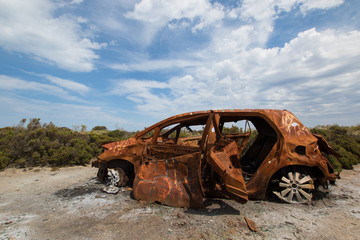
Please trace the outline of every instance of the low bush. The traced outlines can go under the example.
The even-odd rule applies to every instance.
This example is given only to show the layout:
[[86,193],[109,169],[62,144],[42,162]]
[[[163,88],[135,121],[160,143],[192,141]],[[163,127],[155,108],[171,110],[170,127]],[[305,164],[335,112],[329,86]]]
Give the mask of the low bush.
[[22,120],[19,125],[12,127],[0,128],[0,170],[8,166],[17,167],[50,166],[60,166],[83,165],[88,164],[91,159],[102,152],[101,146],[105,143],[120,140],[130,136],[130,133],[123,130],[105,131],[103,127],[97,128],[99,131],[95,130],[88,132],[79,132],[63,127],[56,127],[53,123],[45,124],[41,124],[40,119],[36,118],[30,120],[25,128],[26,119]]
[[318,134],[322,135],[333,148],[342,156],[338,159],[332,156],[328,156],[329,160],[335,169],[339,171],[343,168],[346,169],[352,169],[354,164],[355,165],[359,163],[360,155],[360,125],[350,127],[346,127],[337,125],[325,125],[317,126],[311,129],[312,132]]

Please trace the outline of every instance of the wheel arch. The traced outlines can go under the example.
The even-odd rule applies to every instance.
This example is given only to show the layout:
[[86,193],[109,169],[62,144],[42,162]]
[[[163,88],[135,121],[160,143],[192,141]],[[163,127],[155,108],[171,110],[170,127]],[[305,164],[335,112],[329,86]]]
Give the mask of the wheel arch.
[[270,178],[267,184],[266,193],[266,197],[267,197],[272,193],[274,181],[278,180],[283,176],[290,171],[296,171],[309,174],[313,179],[317,179],[318,180],[314,182],[315,186],[317,186],[322,182],[319,180],[325,176],[324,174],[319,167],[315,166],[297,165],[288,165],[281,168],[274,173]]
[[97,175],[99,180],[103,182],[104,181],[106,181],[107,173],[107,169],[116,169],[120,168],[123,169],[123,170],[128,177],[130,179],[134,179],[135,175],[135,169],[134,164],[130,161],[122,159],[115,159],[108,161],[102,163],[107,163],[105,164],[100,164],[99,170]]

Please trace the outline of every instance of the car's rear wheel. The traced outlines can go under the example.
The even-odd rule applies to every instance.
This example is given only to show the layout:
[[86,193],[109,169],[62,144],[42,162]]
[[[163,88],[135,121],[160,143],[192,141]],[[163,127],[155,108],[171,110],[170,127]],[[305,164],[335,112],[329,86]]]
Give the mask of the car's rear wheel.
[[279,199],[288,203],[302,203],[311,202],[313,195],[313,190],[315,189],[314,182],[310,175],[305,174],[295,171],[289,171],[287,176],[282,176],[279,183],[279,191],[272,191]]

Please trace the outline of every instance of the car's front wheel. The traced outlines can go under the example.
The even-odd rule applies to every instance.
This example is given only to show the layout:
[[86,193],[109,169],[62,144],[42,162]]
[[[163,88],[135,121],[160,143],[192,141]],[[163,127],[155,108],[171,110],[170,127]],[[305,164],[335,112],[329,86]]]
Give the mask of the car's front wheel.
[[100,167],[97,174],[97,177],[100,182],[105,182],[107,178],[107,174],[108,170],[107,168],[102,168]]

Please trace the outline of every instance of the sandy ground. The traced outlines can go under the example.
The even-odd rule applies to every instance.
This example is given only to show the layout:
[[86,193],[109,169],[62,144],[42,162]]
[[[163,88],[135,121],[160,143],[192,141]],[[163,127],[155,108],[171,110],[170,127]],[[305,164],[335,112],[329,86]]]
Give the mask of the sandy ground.
[[[0,172],[0,239],[182,239],[360,239],[360,234],[360,165],[353,170],[342,171],[341,178],[326,197],[308,204],[286,204],[278,202],[260,201],[251,201],[244,205],[231,200],[219,199],[207,199],[205,209],[197,209],[175,208],[156,204],[139,202],[130,197],[130,191],[124,189],[116,195],[112,195],[102,192],[103,185],[98,183],[95,177],[98,169],[87,167],[73,167],[52,171],[48,168],[33,169],[24,171],[20,169],[10,169]],[[254,221],[259,231],[251,233],[244,220],[245,216]]]

